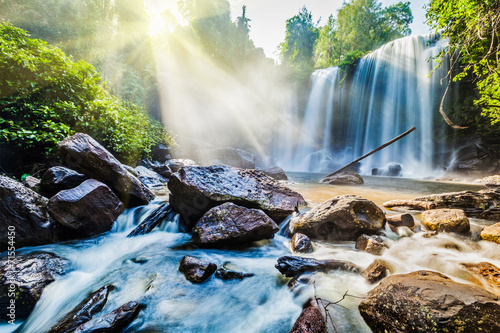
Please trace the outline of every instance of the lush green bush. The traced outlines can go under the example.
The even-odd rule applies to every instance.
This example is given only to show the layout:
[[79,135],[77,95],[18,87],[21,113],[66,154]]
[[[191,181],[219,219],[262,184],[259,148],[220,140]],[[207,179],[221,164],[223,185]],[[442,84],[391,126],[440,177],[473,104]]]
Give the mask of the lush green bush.
[[11,150],[26,151],[50,156],[58,142],[74,132],[83,132],[90,135],[109,149],[121,160],[132,164],[142,157],[149,154],[153,146],[159,143],[170,144],[171,138],[163,129],[162,124],[151,119],[142,108],[126,103],[111,95],[107,90],[99,74],[93,66],[83,61],[75,62],[58,48],[51,47],[42,41],[29,38],[27,32],[7,24],[0,24],[0,144],[9,146]]

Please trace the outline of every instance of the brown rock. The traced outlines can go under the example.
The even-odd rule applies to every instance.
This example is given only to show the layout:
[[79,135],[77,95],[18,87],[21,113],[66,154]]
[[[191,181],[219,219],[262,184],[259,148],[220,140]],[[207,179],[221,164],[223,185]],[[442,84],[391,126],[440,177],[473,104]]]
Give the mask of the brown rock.
[[291,247],[293,252],[306,253],[310,253],[314,251],[311,241],[306,235],[299,233],[295,233],[292,238],[291,241]]
[[320,307],[314,299],[310,299],[304,306],[302,312],[289,333],[328,333],[326,319],[324,313]]
[[414,217],[410,214],[406,213],[404,214],[403,214],[386,215],[386,219],[391,229],[391,230],[395,231],[399,227],[407,227],[411,229],[412,231],[415,227]]
[[275,222],[262,211],[257,209],[250,209],[236,205],[230,202],[227,202],[211,209],[196,223],[192,230],[193,236],[192,240],[194,244],[201,246],[218,246],[232,244],[241,244],[264,239],[272,238],[279,229]]
[[96,141],[88,135],[81,133],[77,133],[72,136],[65,139],[58,144],[58,148],[62,158],[69,166],[94,179],[101,181],[110,187],[117,195],[127,208],[146,204],[154,198],[153,193],[149,190],[139,180],[126,170],[124,166],[109,152]]
[[285,171],[281,168],[277,166],[274,167],[262,170],[261,171],[270,177],[277,180],[288,180],[288,178],[285,173]]
[[172,175],[168,183],[168,187],[171,192],[170,203],[174,209],[181,214],[183,223],[189,231],[194,225],[208,210],[225,202],[232,202],[240,206],[262,209],[271,219],[278,223],[294,212],[297,206],[306,204],[304,198],[298,193],[284,186],[277,181],[256,170],[234,168],[226,166],[218,166],[202,167],[195,166],[181,168],[178,172]]
[[367,252],[374,255],[380,255],[382,252],[385,246],[382,238],[378,236],[374,235],[361,235],[356,241],[355,248],[358,250]]
[[341,195],[333,198],[318,205],[299,218],[290,220],[290,231],[293,233],[300,232],[314,239],[329,240],[356,240],[359,235],[364,234],[374,234],[385,226],[385,216],[382,210],[371,201],[352,195]]
[[481,239],[494,242],[500,244],[500,223],[497,223],[490,226],[485,227],[481,232],[480,235]]
[[470,272],[480,277],[485,283],[494,292],[498,295],[500,295],[500,268],[490,263],[486,262],[481,262],[476,264],[470,263],[466,263],[460,264],[464,267]]
[[364,180],[363,179],[359,174],[352,172],[344,172],[328,177],[327,177],[321,180],[321,183],[325,183],[333,185],[359,185],[364,184]]
[[49,198],[51,197],[60,191],[74,188],[78,186],[83,182],[88,179],[88,177],[73,170],[60,166],[56,166],[48,169],[43,175],[40,183],[40,187],[41,193]]
[[368,282],[373,284],[381,280],[386,277],[388,273],[391,269],[390,265],[386,262],[382,260],[378,259],[377,259],[371,264],[363,271],[363,275]]
[[465,214],[463,210],[457,209],[436,209],[422,212],[422,222],[425,227],[429,230],[434,231],[440,231],[462,233],[468,233],[470,230],[470,226],[469,221]]
[[48,207],[50,215],[62,225],[74,232],[73,237],[87,237],[99,234],[110,230],[117,217],[122,213],[124,209],[123,205],[115,194],[104,184],[94,179],[90,179],[73,189],[61,191],[50,199]]
[[406,274],[393,275],[384,279],[379,285],[368,293],[366,297],[359,305],[359,310],[366,323],[375,332],[500,332],[500,323],[498,319],[500,315],[500,303],[497,296],[479,287],[455,282],[442,274],[429,271],[419,271]]
[[180,262],[179,271],[185,275],[186,279],[194,283],[199,283],[203,282],[207,279],[216,271],[217,267],[214,263],[212,263],[190,256],[184,256]]

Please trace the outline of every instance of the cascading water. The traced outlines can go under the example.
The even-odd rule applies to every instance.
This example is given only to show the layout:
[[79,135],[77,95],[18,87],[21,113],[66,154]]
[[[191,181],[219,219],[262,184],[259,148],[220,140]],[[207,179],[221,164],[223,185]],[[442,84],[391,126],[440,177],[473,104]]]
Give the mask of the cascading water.
[[[361,59],[352,77],[344,78],[342,71],[336,67],[315,71],[312,76],[312,86],[307,105],[299,126],[301,133],[290,133],[290,125],[286,125],[287,130],[278,135],[275,153],[277,164],[288,170],[295,171],[328,172],[344,165],[372,150],[414,126],[418,127],[417,131],[363,161],[361,167],[361,173],[370,174],[373,168],[383,168],[391,162],[401,164],[405,175],[424,176],[431,174],[439,163],[438,157],[447,148],[439,141],[446,125],[437,122],[439,104],[446,88],[447,79],[443,84],[449,68],[446,61],[430,75],[436,65],[432,58],[437,56],[446,46],[447,42],[435,34],[420,36],[410,36],[389,43]],[[292,144],[297,137],[301,138],[296,144]]]

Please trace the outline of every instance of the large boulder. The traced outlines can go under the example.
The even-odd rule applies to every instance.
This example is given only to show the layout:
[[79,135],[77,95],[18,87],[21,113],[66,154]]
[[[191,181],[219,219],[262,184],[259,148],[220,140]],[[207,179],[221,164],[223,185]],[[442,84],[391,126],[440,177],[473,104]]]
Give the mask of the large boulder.
[[3,235],[0,238],[0,248],[4,251],[8,249],[9,239],[16,249],[27,246],[34,246],[57,242],[57,224],[50,216],[47,209],[48,199],[27,188],[20,183],[8,177],[0,176],[0,233]]
[[340,270],[356,272],[361,272],[360,268],[350,262],[332,259],[319,260],[311,258],[292,256],[284,256],[279,258],[277,263],[275,266],[281,273],[287,277],[293,277],[301,274],[305,272],[327,272],[333,270]]
[[352,172],[342,172],[342,173],[329,176],[321,180],[321,183],[325,183],[333,185],[359,185],[364,184],[364,180],[363,179],[359,174]]
[[124,210],[123,204],[108,186],[94,179],[89,179],[74,189],[60,191],[50,199],[48,207],[50,215],[58,222],[65,227],[72,231],[70,238],[77,237],[87,237],[99,234],[110,230],[115,220]]
[[193,236],[192,240],[194,244],[205,247],[226,245],[231,244],[242,244],[263,239],[272,238],[279,229],[275,222],[262,211],[257,209],[250,209],[236,205],[230,202],[226,202],[209,210],[196,224],[192,230]]
[[385,216],[382,210],[371,201],[354,195],[342,195],[335,197],[316,206],[305,214],[292,219],[290,222],[290,231],[293,233],[300,232],[314,239],[327,240],[355,240],[362,234],[374,234],[384,227],[385,223]]
[[211,148],[199,149],[195,151],[196,160],[198,161],[200,165],[208,166],[210,165],[223,164],[229,166],[246,169],[255,169],[255,156],[250,153],[240,149],[229,147],[220,147],[218,148]]
[[455,209],[462,209],[468,217],[475,217],[483,219],[496,220],[500,220],[500,188],[491,188],[476,192],[470,191],[455,192],[431,195],[417,198],[410,200],[395,200],[384,203],[383,206],[391,208],[394,207],[407,207],[413,209],[422,210],[446,208]]
[[436,209],[432,210],[427,210],[422,213],[422,222],[427,229],[433,231],[440,231],[460,233],[468,233],[470,230],[470,226],[469,221],[463,210],[459,209]]
[[6,257],[0,259],[0,318],[7,321],[14,319],[23,319],[28,317],[41,295],[45,287],[55,280],[59,276],[64,275],[70,268],[70,261],[48,252],[42,253],[39,252],[26,255],[18,255],[14,258]]
[[325,310],[320,307],[318,303],[315,299],[310,299],[304,304],[303,309],[299,317],[294,324],[290,332],[291,333],[328,333],[327,326],[326,315]]
[[171,193],[170,202],[173,208],[180,213],[184,224],[189,230],[210,209],[225,202],[231,202],[244,207],[261,209],[271,218],[278,223],[294,212],[297,206],[305,204],[304,198],[298,193],[282,185],[277,181],[256,170],[234,168],[227,166],[213,166],[207,167],[194,166],[181,168],[177,173],[173,174],[168,183],[168,187]]
[[55,326],[50,329],[48,333],[62,333],[71,332],[80,325],[90,320],[94,315],[102,310],[108,299],[108,293],[115,288],[111,285],[108,285],[101,288],[97,291],[91,294],[71,311],[61,319],[59,321]]
[[488,175],[494,175],[500,173],[500,153],[495,146],[482,142],[478,140],[478,141],[471,143],[455,152],[454,155],[454,159],[448,167],[445,174],[446,177],[454,177],[465,178],[471,180]]
[[264,173],[270,177],[277,180],[288,180],[288,178],[285,172],[281,167],[276,166],[267,169],[261,170]]
[[500,332],[500,303],[498,297],[482,288],[476,286],[458,283],[440,273],[428,271],[419,271],[406,274],[393,275],[385,279],[374,289],[369,292],[366,297],[359,305],[359,310],[366,323],[375,332]]
[[179,271],[185,275],[186,279],[194,283],[199,283],[203,282],[211,276],[215,272],[217,268],[216,264],[194,257],[190,256],[184,256],[181,261],[179,265]]
[[117,195],[127,208],[146,204],[154,198],[154,194],[134,176],[126,170],[122,164],[109,152],[96,141],[86,134],[81,133],[77,133],[72,136],[65,139],[58,144],[59,151],[64,161],[70,166],[90,177],[98,180],[109,186]]
[[130,301],[109,313],[103,315],[92,319],[84,323],[76,328],[72,333],[91,333],[122,332],[137,316],[140,310],[140,304],[134,301]]
[[70,169],[60,166],[56,166],[48,169],[43,175],[40,184],[40,191],[46,196],[50,198],[61,190],[65,190],[77,187],[83,182],[89,178],[82,174]]
[[494,242],[500,244],[500,222],[489,226],[488,226],[483,229],[480,234],[481,239]]

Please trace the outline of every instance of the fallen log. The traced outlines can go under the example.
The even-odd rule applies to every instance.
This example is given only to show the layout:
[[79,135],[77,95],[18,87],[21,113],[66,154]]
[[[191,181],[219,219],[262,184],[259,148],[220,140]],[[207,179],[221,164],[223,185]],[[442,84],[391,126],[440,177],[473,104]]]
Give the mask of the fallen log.
[[350,271],[360,273],[361,269],[351,262],[331,259],[323,260],[318,260],[311,258],[292,256],[283,256],[278,259],[278,262],[275,266],[281,273],[287,277],[293,277],[306,272],[312,272],[316,271],[321,272],[327,272],[331,270],[337,270]]
[[383,206],[388,208],[395,207],[407,207],[411,209],[420,210],[426,210],[435,209],[437,205],[433,202],[426,201],[406,200],[392,200],[387,202],[383,203]]
[[164,203],[154,211],[139,225],[131,232],[126,237],[132,237],[149,233],[158,225],[159,225],[166,216],[172,212],[172,209],[169,203]]

